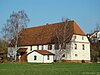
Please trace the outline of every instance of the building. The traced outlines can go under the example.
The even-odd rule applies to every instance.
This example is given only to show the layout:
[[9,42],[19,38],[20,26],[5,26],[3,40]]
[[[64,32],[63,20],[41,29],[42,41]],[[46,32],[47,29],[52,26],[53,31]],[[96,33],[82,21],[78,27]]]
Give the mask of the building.
[[[54,59],[56,61],[73,62],[80,62],[84,60],[86,62],[90,62],[90,44],[86,35],[85,34],[75,21],[70,21],[66,20],[65,22],[56,23],[52,24],[48,24],[41,26],[34,27],[30,28],[26,28],[22,30],[19,34],[20,34],[18,40],[18,47],[19,49],[21,48],[18,53],[18,56],[22,57],[26,54],[27,59],[31,55],[28,55],[29,53],[32,52],[34,52],[31,54],[37,53],[36,49],[37,50],[46,50],[54,54],[55,54]],[[10,45],[8,49],[8,51],[9,55],[12,50],[13,50],[12,55],[16,54],[16,51],[14,51],[14,47],[13,46],[15,45],[14,41],[12,41],[13,45]],[[24,48],[25,50],[22,49]],[[62,41],[63,39],[63,43]]]
[[91,34],[87,34],[88,38],[91,42],[92,43],[100,42],[100,31],[96,31]]
[[100,62],[100,30],[96,31],[92,32],[94,33],[88,34],[87,35],[89,40],[91,44],[91,61],[94,62]]
[[49,52],[46,50],[33,50],[33,51],[27,54],[27,60],[28,62],[39,63],[50,63],[54,62],[54,54],[50,52]]

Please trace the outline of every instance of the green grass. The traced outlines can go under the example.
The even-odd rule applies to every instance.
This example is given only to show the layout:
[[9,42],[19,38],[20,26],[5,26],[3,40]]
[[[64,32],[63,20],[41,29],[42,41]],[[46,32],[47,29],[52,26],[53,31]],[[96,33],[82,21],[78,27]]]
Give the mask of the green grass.
[[0,75],[100,75],[100,64],[94,63],[59,63],[45,64],[41,64],[27,63],[4,63],[0,64]]

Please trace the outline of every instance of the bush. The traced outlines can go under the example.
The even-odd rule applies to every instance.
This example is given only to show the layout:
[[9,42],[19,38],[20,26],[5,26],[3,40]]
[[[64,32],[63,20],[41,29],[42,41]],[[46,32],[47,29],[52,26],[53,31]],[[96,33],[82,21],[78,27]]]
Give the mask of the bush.
[[4,62],[3,57],[0,57],[0,63],[3,63]]

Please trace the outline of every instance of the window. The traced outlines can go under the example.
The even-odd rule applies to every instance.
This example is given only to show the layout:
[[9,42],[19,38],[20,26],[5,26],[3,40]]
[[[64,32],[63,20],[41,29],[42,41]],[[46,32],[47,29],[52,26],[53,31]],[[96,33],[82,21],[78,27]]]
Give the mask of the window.
[[43,44],[42,46],[42,51],[43,49]]
[[47,60],[51,59],[50,58],[49,54],[48,56],[47,54]]
[[65,57],[65,54],[63,54],[62,57]]
[[74,39],[76,39],[76,36],[74,36]]
[[34,56],[34,60],[37,60],[37,56]]
[[48,50],[52,50],[52,45],[50,43],[48,46]]
[[75,44],[75,49],[77,49],[77,44]]
[[59,45],[57,44],[55,44],[55,50],[58,50],[59,49]]
[[100,40],[99,41],[100,43]]
[[82,48],[82,50],[85,50],[85,47],[83,43]]
[[39,50],[39,45],[37,45],[37,50]]
[[32,50],[32,46],[30,46],[30,50]]
[[78,56],[76,53],[75,56]]
[[82,40],[84,40],[84,37],[82,35]]

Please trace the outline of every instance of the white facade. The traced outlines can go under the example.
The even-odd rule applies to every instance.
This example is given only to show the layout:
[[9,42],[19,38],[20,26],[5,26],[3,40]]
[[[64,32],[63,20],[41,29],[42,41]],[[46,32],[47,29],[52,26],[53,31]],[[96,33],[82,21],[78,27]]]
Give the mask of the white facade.
[[97,39],[100,40],[100,30],[97,34]]
[[93,33],[89,38],[90,40],[94,42],[98,42],[99,41],[100,43],[100,31],[97,31]]
[[43,55],[37,52],[33,51],[33,52],[27,55],[27,61],[33,63],[52,63],[54,59],[53,60],[53,55]]
[[[67,48],[64,50],[63,51],[57,50],[54,49],[54,44],[52,44],[52,50],[49,50],[48,49],[48,45],[45,45],[43,46],[43,50],[48,50],[50,52],[54,53],[55,55],[54,60],[90,60],[90,44],[88,40],[87,36],[77,35],[73,35],[71,42],[68,44],[67,43]],[[63,55],[64,55],[66,56],[63,57],[59,57]],[[75,49],[75,44],[77,47],[77,49]],[[31,50],[34,50],[34,46],[32,47],[33,49]],[[42,50],[40,47],[39,50]],[[41,47],[41,46],[42,45],[38,46]]]
[[[89,62],[90,58],[90,44],[88,40],[87,36],[77,35],[73,35],[72,40],[66,45],[66,49],[62,51],[58,50],[55,50],[54,45],[53,43],[52,46],[52,50],[48,50],[48,45],[44,45],[32,46],[23,46],[18,48],[27,48],[27,54],[34,50],[38,50],[36,49],[41,50],[47,50],[52,53],[55,54],[54,59],[53,58],[52,54],[50,57],[50,60],[46,60],[47,58],[46,54],[45,56],[44,56],[36,52],[34,52],[28,55],[27,58],[28,62],[37,62],[41,63],[39,62],[43,63],[41,62],[45,63],[48,62],[46,63],[53,62],[53,60],[73,60],[73,61],[78,60],[82,61],[80,60],[88,60]],[[32,61],[34,60],[34,55],[38,56],[37,57],[37,60],[36,61]],[[9,49],[13,49],[9,47],[8,51]]]
[[71,60],[90,60],[90,44],[88,40],[87,36],[75,35],[73,35],[72,41],[71,45],[72,43],[71,52]]

